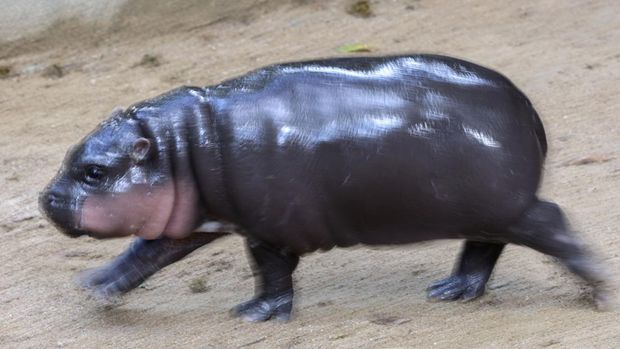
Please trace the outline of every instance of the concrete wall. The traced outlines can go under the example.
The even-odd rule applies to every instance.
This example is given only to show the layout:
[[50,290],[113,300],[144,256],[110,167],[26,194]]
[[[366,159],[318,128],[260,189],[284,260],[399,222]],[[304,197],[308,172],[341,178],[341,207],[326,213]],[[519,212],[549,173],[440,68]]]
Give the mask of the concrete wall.
[[0,42],[11,41],[42,32],[54,24],[66,20],[77,19],[85,24],[95,24],[105,27],[128,0],[0,0]]

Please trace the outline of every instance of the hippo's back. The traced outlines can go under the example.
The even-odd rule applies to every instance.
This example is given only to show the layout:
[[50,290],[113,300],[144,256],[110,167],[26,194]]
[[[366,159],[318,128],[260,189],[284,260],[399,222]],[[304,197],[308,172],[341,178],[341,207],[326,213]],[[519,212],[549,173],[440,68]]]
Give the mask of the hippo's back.
[[232,199],[235,203],[245,225],[271,235],[297,228],[297,238],[307,236],[309,245],[346,245],[359,242],[382,243],[423,240],[426,232],[433,232],[433,237],[458,237],[469,229],[498,225],[515,219],[533,199],[538,185],[546,146],[540,121],[528,100],[513,84],[500,74],[468,62],[439,56],[419,55],[366,59],[352,58],[283,64],[268,67],[212,88],[214,109],[230,137],[225,145]]

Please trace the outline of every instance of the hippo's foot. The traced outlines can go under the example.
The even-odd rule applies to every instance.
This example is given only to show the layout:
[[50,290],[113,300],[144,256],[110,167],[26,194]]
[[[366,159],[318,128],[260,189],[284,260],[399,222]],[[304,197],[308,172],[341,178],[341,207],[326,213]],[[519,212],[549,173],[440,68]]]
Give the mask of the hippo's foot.
[[76,283],[81,287],[89,291],[96,300],[106,302],[115,303],[122,294],[131,290],[140,284],[144,280],[141,278],[132,282],[131,277],[124,276],[108,265],[104,266],[85,270],[79,273],[76,277]]
[[459,260],[452,276],[435,282],[430,285],[427,290],[429,299],[435,301],[444,301],[461,300],[468,301],[479,297],[484,294],[486,284],[489,278],[499,256],[504,248],[504,244],[488,243],[467,240],[465,243]]
[[281,321],[286,321],[290,319],[292,308],[293,292],[292,274],[298,263],[299,259],[297,255],[288,252],[284,249],[273,246],[260,240],[249,238],[246,243],[253,261],[252,268],[260,277],[256,292],[259,296],[232,309],[232,314],[250,322],[256,322],[274,319]]
[[444,301],[459,300],[470,301],[483,295],[485,290],[486,280],[482,280],[478,277],[473,277],[466,275],[455,275],[434,282],[427,288],[427,298],[433,301]]
[[289,292],[278,296],[263,295],[246,302],[240,304],[235,307],[231,311],[233,315],[241,318],[245,321],[252,322],[259,322],[274,319],[280,321],[287,321],[290,319],[292,308],[293,293]]

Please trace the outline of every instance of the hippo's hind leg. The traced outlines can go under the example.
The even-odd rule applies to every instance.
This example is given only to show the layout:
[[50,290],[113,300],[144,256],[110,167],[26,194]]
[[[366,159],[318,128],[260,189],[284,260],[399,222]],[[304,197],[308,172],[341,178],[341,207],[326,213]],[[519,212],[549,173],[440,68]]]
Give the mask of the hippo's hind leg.
[[439,280],[431,284],[427,290],[427,295],[430,300],[438,301],[455,300],[459,299],[466,300],[472,300],[482,295],[485,290],[485,286],[500,255],[505,245],[498,243],[494,243],[480,242],[468,240],[465,243],[459,260],[451,276],[447,278]]
[[595,299],[599,308],[605,307],[606,298],[604,293],[605,279],[601,266],[594,262],[592,256],[570,232],[567,227],[566,221],[560,207],[554,203],[537,200],[524,214],[518,222],[509,228],[509,242],[526,246],[556,258],[572,272],[593,287]]
[[92,291],[95,296],[100,299],[109,299],[129,291],[138,286],[149,277],[166,266],[181,259],[196,249],[226,234],[194,234],[187,238],[174,240],[167,238],[153,240],[135,239],[124,252],[106,264],[100,267],[83,271],[76,277],[79,285]]
[[272,246],[262,241],[249,238],[247,242],[247,247],[251,256],[254,273],[258,275],[259,279],[256,284],[255,298],[251,300],[238,305],[232,309],[233,315],[238,316],[247,321],[265,321],[271,318],[284,321],[289,320],[292,309],[293,291],[292,275],[299,261],[298,256],[283,249]]

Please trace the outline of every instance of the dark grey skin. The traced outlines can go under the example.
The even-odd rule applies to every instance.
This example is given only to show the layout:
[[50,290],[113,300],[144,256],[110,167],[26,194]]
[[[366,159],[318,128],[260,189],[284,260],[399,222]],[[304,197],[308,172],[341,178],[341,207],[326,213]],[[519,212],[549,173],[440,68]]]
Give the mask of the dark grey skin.
[[124,253],[106,265],[81,275],[81,284],[104,298],[130,291],[155,272],[225,234],[229,229],[207,229],[210,233],[192,232],[203,223],[229,222],[247,239],[248,250],[259,278],[255,298],[234,308],[234,313],[249,321],[290,318],[293,295],[292,275],[301,255],[314,251],[361,244],[376,245],[404,244],[436,239],[465,239],[464,248],[451,276],[429,285],[428,297],[433,300],[468,300],[480,297],[506,243],[526,246],[554,257],[596,290],[600,301],[604,278],[587,253],[568,228],[559,206],[536,196],[547,148],[544,128],[530,101],[508,79],[498,73],[466,61],[432,54],[388,57],[333,59],[273,65],[208,88],[183,87],[116,113],[69,152],[61,171],[41,195],[41,208],[59,228],[71,236],[89,235],[102,238],[135,234],[139,237]]

